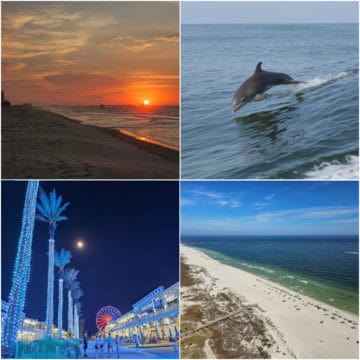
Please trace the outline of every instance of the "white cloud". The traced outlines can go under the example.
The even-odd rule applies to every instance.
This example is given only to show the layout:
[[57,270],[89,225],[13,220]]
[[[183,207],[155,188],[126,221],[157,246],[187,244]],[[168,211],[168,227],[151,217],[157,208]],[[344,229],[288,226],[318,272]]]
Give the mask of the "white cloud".
[[219,199],[223,198],[224,195],[221,193],[212,192],[206,191],[196,190],[193,192],[199,195],[207,197],[213,199]]
[[264,198],[264,199],[268,201],[269,200],[273,199],[275,196],[275,194],[271,194],[267,196]]
[[321,219],[330,219],[332,218],[357,214],[357,209],[349,207],[320,207],[316,208],[304,208],[285,210],[281,210],[263,213],[259,214],[255,217],[257,221],[266,221],[278,219],[283,218],[289,218],[298,220],[301,219],[312,219],[316,218]]
[[237,208],[241,207],[241,203],[238,200],[234,199],[229,195],[222,193],[210,191],[206,191],[197,189],[192,192],[196,194],[197,195],[208,199],[210,204],[215,204],[215,205],[223,207],[228,206],[232,208]]
[[181,200],[181,205],[186,206],[192,205],[195,204],[195,201],[191,199],[183,198]]
[[252,203],[250,206],[260,209],[264,208],[271,205],[273,203],[269,202],[255,202],[257,203]]
[[241,207],[241,203],[240,202],[236,200],[232,200],[230,203],[230,207],[233,208],[237,208]]
[[229,203],[229,201],[225,200],[218,200],[216,203],[220,206],[227,206]]
[[354,217],[352,218],[336,219],[331,222],[336,223],[341,223],[339,224],[346,223],[344,224],[354,223],[354,224],[358,223],[358,218],[356,217]]

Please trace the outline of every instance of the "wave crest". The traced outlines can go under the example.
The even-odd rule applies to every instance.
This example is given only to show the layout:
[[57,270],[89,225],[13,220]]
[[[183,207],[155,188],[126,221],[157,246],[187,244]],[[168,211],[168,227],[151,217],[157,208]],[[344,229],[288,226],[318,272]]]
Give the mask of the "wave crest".
[[323,162],[319,165],[315,165],[312,170],[309,171],[305,174],[306,178],[315,179],[358,179],[359,171],[359,160],[358,156],[353,155],[349,155],[345,157],[345,162],[341,162],[337,160]]

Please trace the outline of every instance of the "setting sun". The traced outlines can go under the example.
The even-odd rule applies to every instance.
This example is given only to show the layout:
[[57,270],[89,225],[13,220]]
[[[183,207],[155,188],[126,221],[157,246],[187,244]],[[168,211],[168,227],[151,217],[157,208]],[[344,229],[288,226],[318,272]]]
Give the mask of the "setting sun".
[[143,101],[144,106],[145,105],[149,105],[150,103],[150,101],[146,99],[146,100]]

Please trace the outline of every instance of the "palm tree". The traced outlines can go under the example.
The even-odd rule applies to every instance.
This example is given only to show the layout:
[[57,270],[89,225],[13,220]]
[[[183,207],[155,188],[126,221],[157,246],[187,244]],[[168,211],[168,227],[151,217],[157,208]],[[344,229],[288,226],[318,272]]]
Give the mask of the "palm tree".
[[65,286],[68,290],[68,331],[72,334],[74,333],[73,328],[73,307],[72,296],[71,291],[73,287],[73,285],[76,281],[77,276],[79,272],[80,271],[70,268],[72,269],[65,269],[63,277],[64,278]]
[[77,338],[79,338],[79,317],[78,310],[79,300],[82,295],[83,295],[83,291],[81,290],[79,282],[76,282],[73,290],[72,293],[74,301],[74,336]]
[[72,322],[71,324],[73,332],[73,334],[76,338],[76,320],[77,314],[75,311],[75,303],[74,294],[76,295],[77,292],[80,288],[80,284],[78,280],[76,280],[72,285],[71,289],[72,303]]
[[78,325],[78,330],[79,338],[82,338],[83,336],[83,335],[81,331],[81,321],[83,316],[82,307],[82,303],[78,302],[77,305],[77,310],[78,322],[77,327]]
[[62,335],[62,323],[63,301],[63,285],[64,267],[70,262],[71,256],[71,252],[69,251],[65,251],[63,248],[59,253],[55,252],[55,255],[54,260],[55,264],[59,269],[59,292],[58,297],[59,295],[58,306],[58,338],[61,339]]
[[80,318],[79,323],[79,329],[80,339],[83,338],[85,330],[85,321],[83,317],[78,317]]
[[48,254],[49,258],[48,267],[47,301],[46,316],[46,336],[52,337],[53,315],[54,287],[54,239],[57,226],[57,223],[67,220],[67,217],[62,215],[63,212],[69,204],[69,203],[62,204],[62,196],[57,197],[55,188],[48,196],[42,188],[39,196],[40,200],[36,206],[38,212],[36,218],[41,221],[48,223],[49,229],[49,250]]
[[2,328],[2,357],[14,357],[16,350],[16,338],[23,319],[23,311],[25,303],[27,287],[30,278],[33,230],[35,221],[36,203],[39,184],[39,181],[28,181],[24,204],[21,230],[19,238],[13,274],[11,290],[9,295],[8,310]]

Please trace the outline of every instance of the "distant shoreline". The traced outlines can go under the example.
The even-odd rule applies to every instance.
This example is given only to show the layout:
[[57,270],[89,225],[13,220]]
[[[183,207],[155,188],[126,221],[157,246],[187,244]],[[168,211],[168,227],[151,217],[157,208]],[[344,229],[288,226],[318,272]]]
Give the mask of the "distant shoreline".
[[347,311],[341,310],[310,297],[294,291],[271,281],[238,268],[220,262],[210,257],[200,250],[181,244],[181,255],[186,259],[189,266],[198,266],[205,269],[211,278],[216,279],[216,286],[217,292],[226,287],[243,298],[249,303],[259,305],[264,311],[264,316],[269,319],[282,335],[288,346],[297,358],[358,358],[358,352],[358,316]]
[[56,113],[28,106],[13,106],[2,109],[2,170],[3,178],[13,179],[26,178],[106,178],[110,179],[123,178],[143,179],[164,178],[176,179],[179,175],[179,151],[161,146],[157,144],[146,142],[121,133],[115,129],[92,126]]
[[[150,137],[142,136],[134,132],[130,131],[125,128],[117,127],[111,127],[98,126],[94,123],[95,124],[90,124],[83,120],[74,118],[67,114],[63,114],[61,110],[59,111],[57,110],[63,108],[62,106],[56,107],[50,106],[52,107],[41,107],[43,106],[37,108],[44,111],[49,111],[55,113],[68,119],[76,121],[83,124],[92,126],[100,128],[105,128],[112,129],[118,131],[123,135],[133,138],[141,142],[145,142],[165,148],[179,152],[179,146],[177,146],[166,143],[160,141]],[[142,108],[142,106],[130,105],[103,105],[103,109],[110,108],[116,107],[123,108],[134,108],[136,112],[136,108]],[[153,108],[160,108],[179,107],[174,105],[169,106],[150,106]],[[89,105],[90,108],[98,108],[100,111],[102,108],[99,106]],[[84,107],[80,105],[74,105],[75,108],[79,107],[82,108]],[[122,114],[119,114],[120,119]],[[72,108],[72,106],[69,107]]]
[[170,150],[166,157],[173,158],[179,155],[179,149],[172,148],[155,140],[148,138],[149,140],[153,140],[153,142],[147,141],[143,141],[136,136],[136,134],[132,134],[123,130],[119,130],[114,128],[109,128],[103,127],[87,124],[75,119],[53,112],[50,112],[65,119],[64,120],[72,121],[79,124],[97,129],[100,129],[105,132],[112,133],[122,139],[136,144],[141,147],[142,146],[148,150],[158,154],[165,155],[164,153],[156,148],[160,148],[165,151]]

